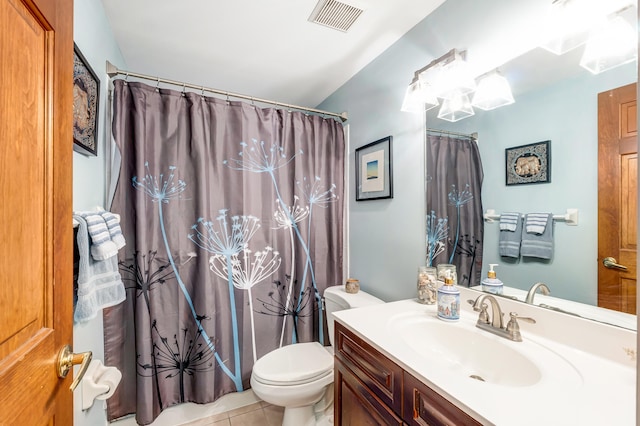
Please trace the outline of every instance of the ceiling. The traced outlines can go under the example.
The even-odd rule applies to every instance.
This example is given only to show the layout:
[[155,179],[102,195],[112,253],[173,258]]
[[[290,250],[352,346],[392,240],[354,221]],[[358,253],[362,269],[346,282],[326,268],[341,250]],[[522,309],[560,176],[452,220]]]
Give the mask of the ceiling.
[[103,5],[126,64],[126,70],[276,101],[310,107],[316,106],[446,0],[341,0],[364,11],[346,33],[313,23],[308,20],[318,0],[237,0],[231,1],[209,0],[103,0]]

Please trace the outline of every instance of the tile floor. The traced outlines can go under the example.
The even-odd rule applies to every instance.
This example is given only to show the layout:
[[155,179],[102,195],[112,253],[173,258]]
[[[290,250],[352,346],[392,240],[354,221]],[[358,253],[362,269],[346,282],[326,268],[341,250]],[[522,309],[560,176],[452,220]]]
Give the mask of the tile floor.
[[261,401],[245,406],[241,407],[222,413],[213,415],[209,417],[184,424],[183,426],[276,426],[280,426],[282,423],[284,408],[268,404]]
[[[223,396],[213,403],[207,404],[184,403],[173,406],[164,410],[150,426],[243,426],[247,425],[256,426],[281,426],[284,412],[284,407],[272,406],[256,397],[251,389],[242,392],[234,392]],[[112,426],[138,426],[133,415],[108,424]]]

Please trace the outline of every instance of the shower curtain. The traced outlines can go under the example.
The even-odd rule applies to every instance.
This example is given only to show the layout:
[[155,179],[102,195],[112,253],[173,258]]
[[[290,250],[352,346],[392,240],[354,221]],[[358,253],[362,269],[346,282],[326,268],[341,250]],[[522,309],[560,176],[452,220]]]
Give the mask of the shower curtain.
[[442,263],[456,265],[458,285],[467,286],[479,285],[481,281],[484,224],[481,194],[483,171],[478,149],[475,139],[427,134],[427,183],[426,187],[427,265],[432,267]]
[[344,141],[342,125],[332,119],[217,99],[196,93],[155,88],[141,83],[115,80],[112,130],[122,161],[111,211],[120,214],[122,230],[127,242],[119,256],[120,271],[127,290],[127,301],[104,312],[105,364],[116,366],[124,373],[116,394],[108,401],[108,416],[110,420],[134,413],[139,424],[150,424],[164,408],[184,402],[210,403],[226,393],[247,390],[254,361],[277,347],[301,341],[325,341],[324,315],[321,296],[325,288],[342,282]]

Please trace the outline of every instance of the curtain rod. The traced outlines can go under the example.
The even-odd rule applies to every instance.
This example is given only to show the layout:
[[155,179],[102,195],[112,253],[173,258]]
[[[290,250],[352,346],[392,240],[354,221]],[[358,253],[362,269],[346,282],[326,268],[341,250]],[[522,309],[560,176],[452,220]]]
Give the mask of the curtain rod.
[[426,132],[431,132],[444,134],[458,136],[467,137],[472,139],[477,140],[478,136],[477,132],[476,132],[469,134],[455,132],[444,130],[437,129],[433,128],[426,128]]
[[106,61],[106,71],[110,78],[112,78],[118,75],[122,75],[154,81],[161,83],[189,88],[217,94],[224,96],[248,100],[277,106],[287,108],[310,112],[339,118],[343,122],[347,121],[348,117],[346,112],[341,113],[337,113],[289,104],[258,98],[236,93],[224,91],[199,85],[176,81],[162,78],[119,69],[108,61]]

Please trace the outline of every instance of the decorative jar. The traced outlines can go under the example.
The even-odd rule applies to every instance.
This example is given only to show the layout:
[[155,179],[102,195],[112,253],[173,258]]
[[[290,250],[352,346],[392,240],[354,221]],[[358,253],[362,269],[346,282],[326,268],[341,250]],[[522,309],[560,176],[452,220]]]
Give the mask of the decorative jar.
[[345,285],[345,290],[347,293],[354,294],[358,292],[360,287],[358,279],[348,278]]
[[437,284],[437,270],[435,267],[421,266],[418,271],[418,279],[417,283],[418,301],[424,304],[433,304],[436,302]]

